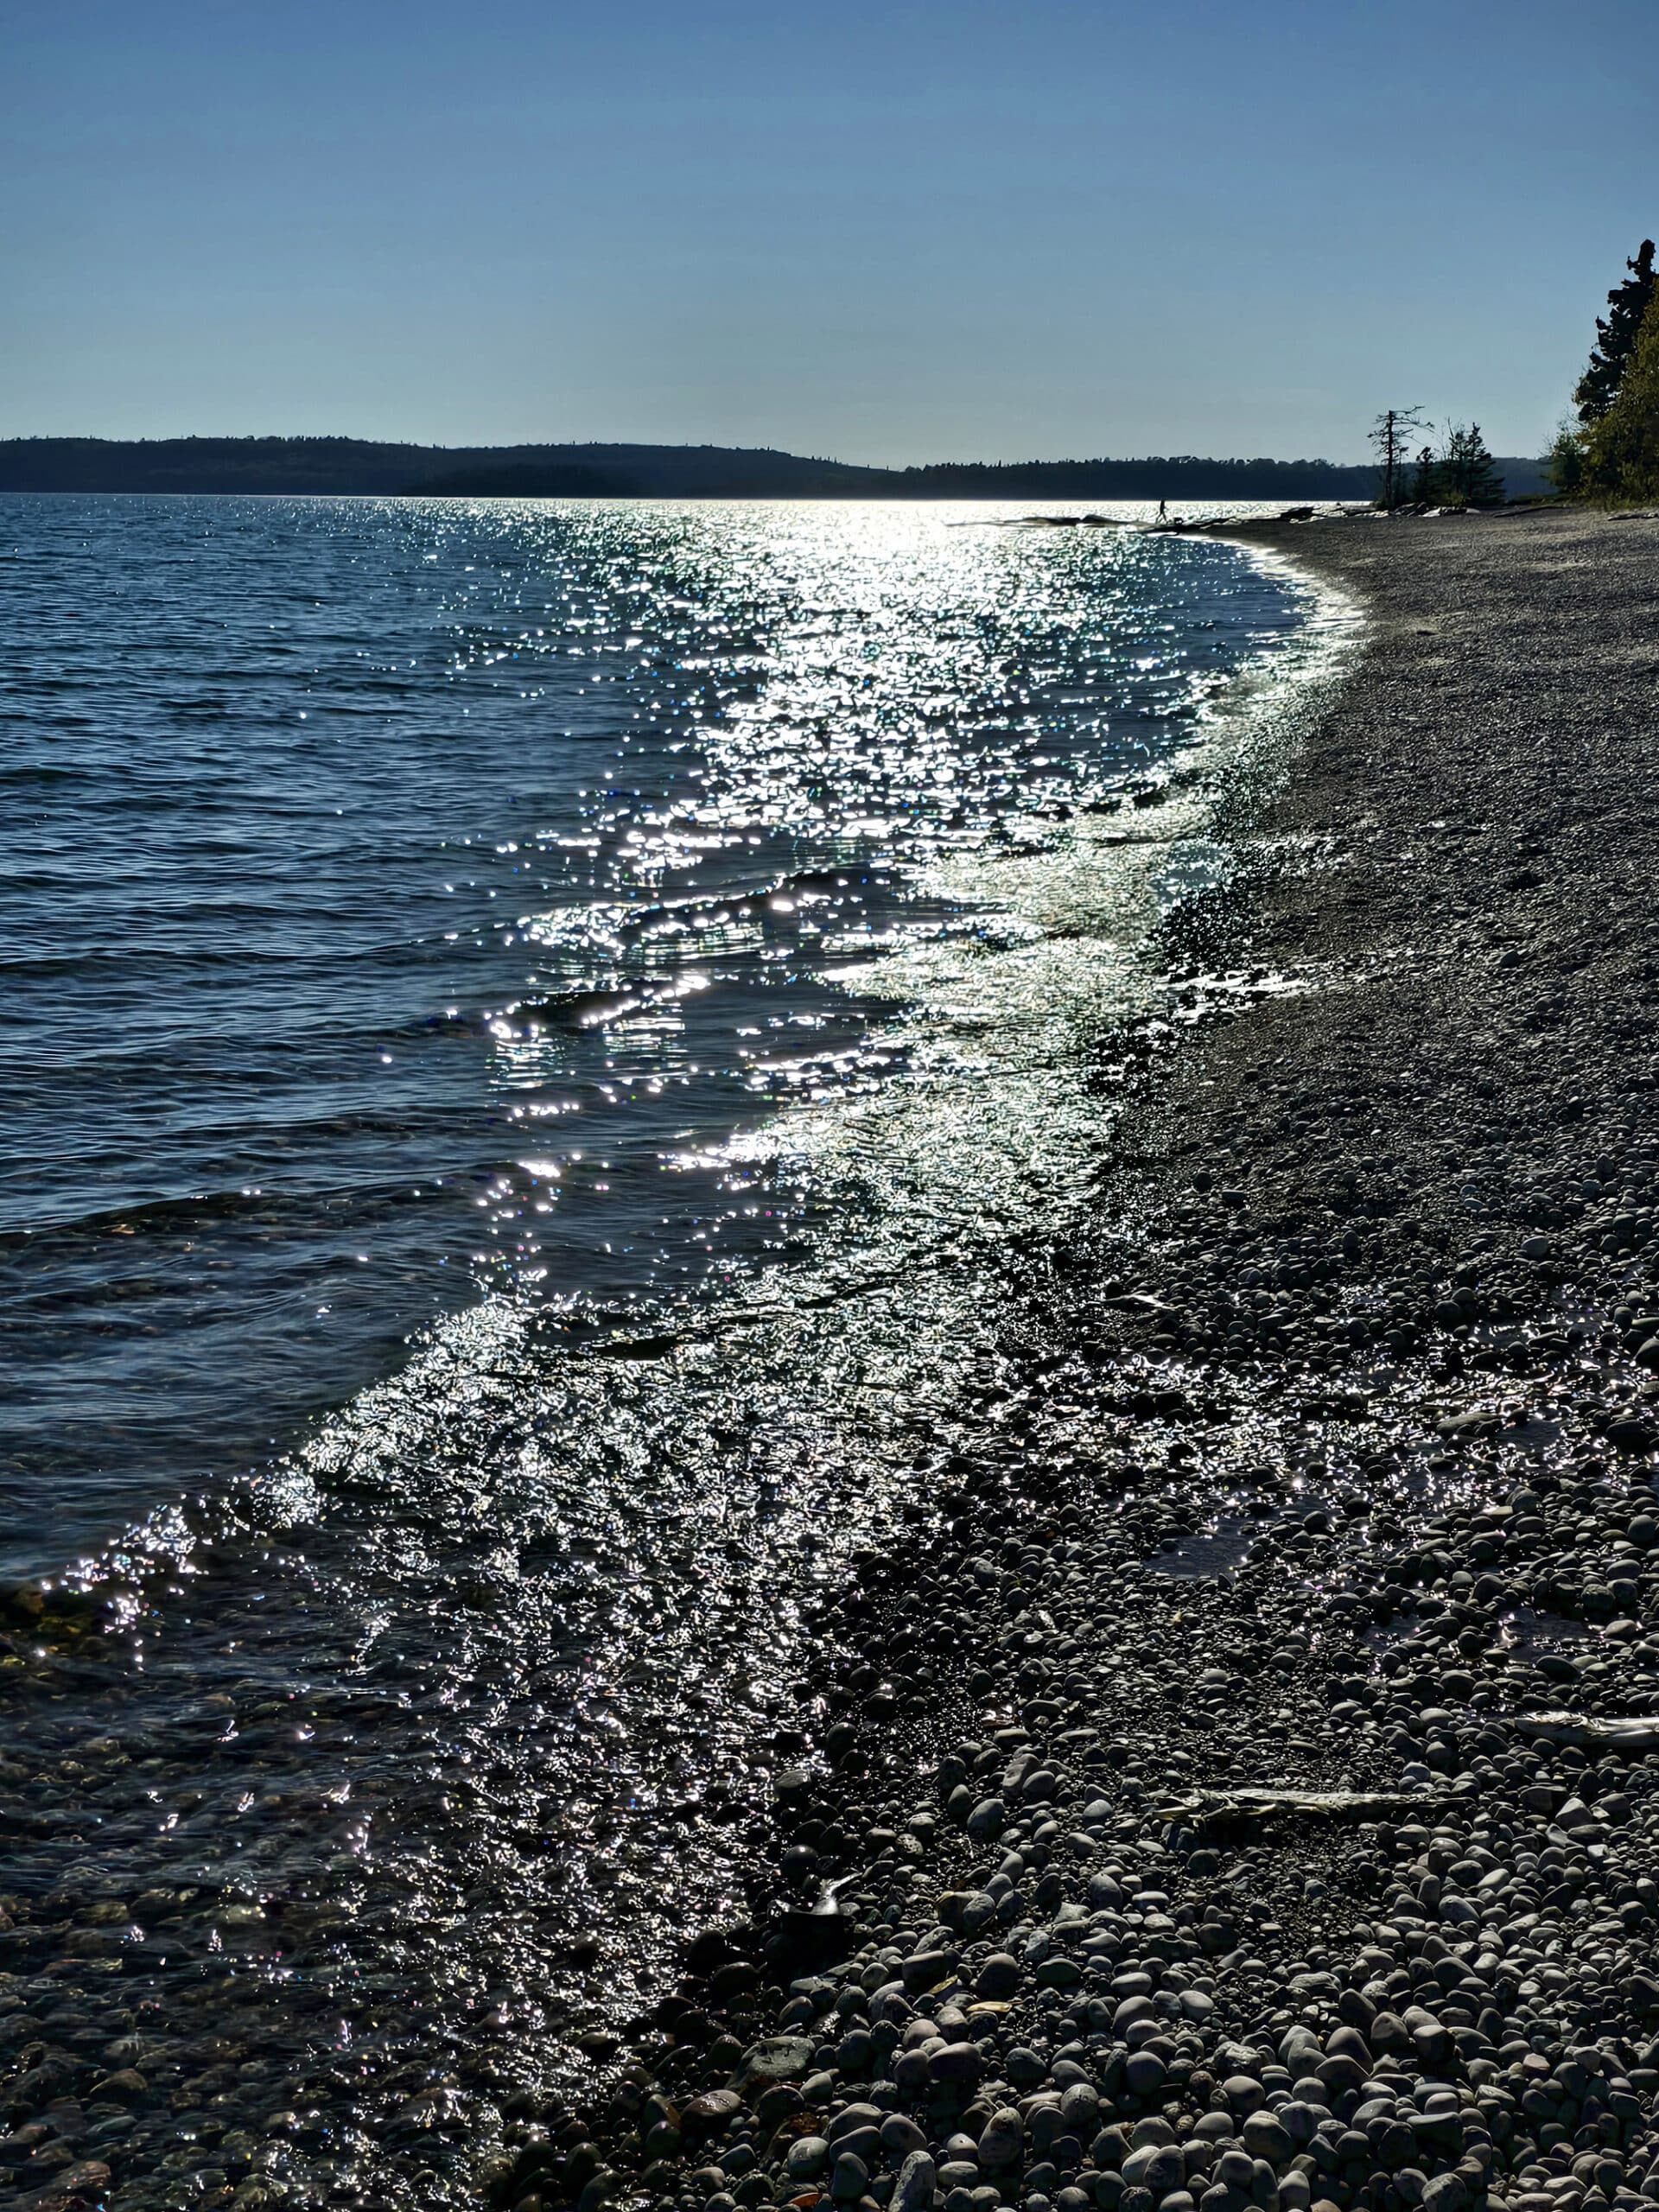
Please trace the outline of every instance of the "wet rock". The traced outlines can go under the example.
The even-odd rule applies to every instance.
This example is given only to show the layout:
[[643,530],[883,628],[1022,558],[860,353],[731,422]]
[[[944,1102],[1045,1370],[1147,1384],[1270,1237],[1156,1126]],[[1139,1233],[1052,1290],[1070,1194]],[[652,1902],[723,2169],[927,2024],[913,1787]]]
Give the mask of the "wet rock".
[[717,2133],[725,2127],[742,2107],[742,2097],[734,2090],[722,2088],[707,2091],[690,2100],[681,2111],[681,2130],[688,2140]]
[[810,2135],[798,2138],[789,2145],[785,2160],[787,2175],[791,2181],[814,2180],[824,2171],[829,2160],[830,2146],[825,2138],[819,2135]]
[[732,2093],[741,2099],[747,2094],[762,2094],[763,2087],[774,2082],[801,2082],[812,2066],[812,2043],[804,2035],[772,2035],[758,2044],[750,2044],[732,2075]]

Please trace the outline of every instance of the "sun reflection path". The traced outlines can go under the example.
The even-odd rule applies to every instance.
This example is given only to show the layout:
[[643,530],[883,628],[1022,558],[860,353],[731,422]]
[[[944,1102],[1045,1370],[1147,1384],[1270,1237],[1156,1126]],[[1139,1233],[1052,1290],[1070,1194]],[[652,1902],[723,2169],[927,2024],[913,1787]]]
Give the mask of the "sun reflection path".
[[[938,514],[626,509],[505,517],[501,560],[458,571],[453,669],[533,703],[550,660],[581,654],[582,684],[639,700],[581,766],[580,814],[495,837],[455,862],[460,936],[512,954],[525,979],[480,1028],[503,1143],[474,1190],[499,1261],[491,1294],[426,1332],[401,1370],[356,1395],[244,1489],[160,1515],[83,1578],[118,1598],[122,1633],[92,1669],[69,1646],[26,1662],[14,1750],[52,1776],[52,1817],[16,1839],[8,1879],[41,1905],[41,2000],[108,2024],[118,1986],[142,2063],[169,2084],[170,2107],[124,2150],[123,2203],[166,2207],[213,2156],[270,2177],[296,2208],[365,2188],[400,2211],[476,2202],[476,2171],[511,2109],[604,2071],[620,2027],[662,1993],[684,1929],[741,1910],[778,1766],[822,1757],[816,1668],[836,1656],[833,1607],[857,1548],[904,1526],[926,1542],[941,1471],[977,1441],[964,1386],[1001,1375],[995,1325],[1014,1255],[1075,1206],[1116,1110],[1087,1079],[1115,1025],[1165,1005],[1140,948],[1179,886],[1227,866],[1212,800],[1231,774],[1272,768],[1289,697],[1319,679],[1293,592],[1219,549],[1121,537],[950,531]],[[55,1948],[60,1921],[119,1908],[118,1960]],[[1252,682],[1224,696],[1201,648],[1211,620]],[[478,535],[462,512],[422,528]]]

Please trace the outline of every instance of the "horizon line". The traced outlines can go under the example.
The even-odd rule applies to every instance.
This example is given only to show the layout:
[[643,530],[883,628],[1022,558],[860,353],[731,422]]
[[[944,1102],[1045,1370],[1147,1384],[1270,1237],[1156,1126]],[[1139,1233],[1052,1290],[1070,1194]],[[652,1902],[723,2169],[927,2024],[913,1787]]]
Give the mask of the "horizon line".
[[327,444],[386,447],[426,453],[505,453],[556,450],[624,450],[765,454],[831,467],[887,474],[957,467],[992,469],[1197,461],[1224,467],[1268,463],[1348,470],[1376,467],[1371,460],[1338,460],[1308,454],[1163,453],[1075,454],[1045,458],[1028,454],[1012,460],[953,458],[901,462],[846,461],[827,454],[801,453],[782,446],[723,444],[715,440],[586,437],[518,438],[509,442],[464,441],[440,443],[412,437],[365,436],[348,432],[213,431],[150,432],[130,435],[85,430],[70,432],[14,431],[0,433],[0,446],[60,444],[141,446],[194,443]]

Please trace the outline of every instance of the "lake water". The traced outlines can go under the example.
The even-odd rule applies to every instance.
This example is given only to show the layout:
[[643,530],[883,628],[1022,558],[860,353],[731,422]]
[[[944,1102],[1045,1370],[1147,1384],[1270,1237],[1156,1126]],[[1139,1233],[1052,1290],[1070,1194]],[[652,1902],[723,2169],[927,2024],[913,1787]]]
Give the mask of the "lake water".
[[996,1360],[995,1298],[1010,1254],[1072,1203],[1105,1126],[1096,1058],[1154,988],[1139,950],[1160,910],[1211,868],[1203,791],[1311,659],[1312,601],[1291,575],[1224,543],[1011,521],[1025,509],[951,505],[48,499],[0,501],[0,800],[8,834],[0,947],[0,1582],[67,1578],[100,1609],[87,1635],[50,1594],[38,1634],[15,1607],[3,1759],[17,1802],[3,1886],[22,1901],[0,1987],[0,2045],[89,2052],[132,2042],[168,2101],[86,2133],[134,2205],[175,2203],[181,2175],[277,2176],[294,2202],[459,2203],[503,2094],[580,2064],[579,2037],[651,2002],[677,1927],[728,1907],[799,1686],[803,1609],[871,1531],[925,1515],[928,1473],[953,1449],[960,1378]]

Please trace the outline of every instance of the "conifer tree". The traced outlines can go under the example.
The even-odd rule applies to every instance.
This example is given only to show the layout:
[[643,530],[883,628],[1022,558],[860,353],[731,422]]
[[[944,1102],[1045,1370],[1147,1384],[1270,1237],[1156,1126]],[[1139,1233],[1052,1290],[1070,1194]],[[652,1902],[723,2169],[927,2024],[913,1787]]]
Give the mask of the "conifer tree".
[[1657,296],[1649,305],[1631,349],[1615,400],[1606,412],[1587,428],[1582,436],[1582,491],[1594,498],[1632,503],[1659,499],[1659,300]]
[[1417,505],[1427,505],[1433,504],[1436,495],[1436,462],[1432,446],[1426,444],[1416,455],[1415,474],[1413,489],[1413,499]]
[[1655,241],[1643,240],[1636,257],[1626,262],[1629,276],[1608,293],[1608,316],[1598,319],[1598,341],[1573,395],[1581,423],[1590,426],[1605,416],[1615,402],[1642,324],[1656,293]]
[[1446,498],[1459,505],[1478,505],[1502,504],[1504,495],[1504,486],[1484,442],[1478,423],[1450,425],[1438,465],[1438,476]]
[[1546,454],[1541,457],[1544,474],[1556,494],[1568,498],[1577,495],[1583,487],[1586,441],[1588,434],[1572,422],[1563,418]]

